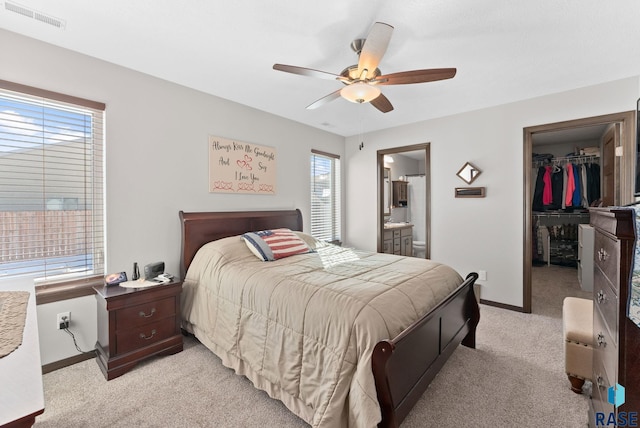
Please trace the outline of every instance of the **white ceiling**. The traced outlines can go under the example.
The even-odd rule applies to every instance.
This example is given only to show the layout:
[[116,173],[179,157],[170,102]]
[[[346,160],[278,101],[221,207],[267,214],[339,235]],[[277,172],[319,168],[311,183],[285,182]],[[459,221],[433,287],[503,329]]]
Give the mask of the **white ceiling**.
[[[0,27],[265,111],[344,136],[349,136],[605,82],[640,75],[640,0],[481,0],[385,0],[326,0],[313,2],[301,0],[190,0],[90,0],[18,0],[19,5],[62,21],[63,30],[5,9],[10,2],[1,2]],[[382,21],[395,27],[389,47],[379,66],[383,74],[416,69],[457,67],[457,74],[453,79],[422,84],[385,86],[381,89],[396,109],[385,115],[368,104],[357,105],[340,98],[313,111],[304,107],[342,86],[339,82],[295,75],[272,70],[274,62],[338,73],[358,60],[349,45],[353,39],[365,37],[373,22]]]

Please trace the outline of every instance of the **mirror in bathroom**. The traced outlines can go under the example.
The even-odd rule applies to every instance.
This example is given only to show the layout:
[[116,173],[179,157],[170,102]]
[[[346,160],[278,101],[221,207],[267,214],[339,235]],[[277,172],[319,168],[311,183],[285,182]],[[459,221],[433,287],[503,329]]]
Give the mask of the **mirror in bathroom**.
[[466,162],[460,170],[458,171],[457,176],[459,177],[468,184],[470,184],[482,173],[479,169],[469,162]]
[[391,185],[390,168],[384,168],[383,185],[384,194],[383,201],[383,215],[388,217],[391,213],[390,208],[391,203],[390,199],[391,193]]

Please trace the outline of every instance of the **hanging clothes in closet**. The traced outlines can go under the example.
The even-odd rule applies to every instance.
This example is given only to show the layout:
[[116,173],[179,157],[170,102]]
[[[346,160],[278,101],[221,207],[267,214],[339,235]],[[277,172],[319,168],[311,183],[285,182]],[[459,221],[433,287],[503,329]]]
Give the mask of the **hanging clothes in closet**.
[[597,156],[571,156],[564,158],[554,158],[534,162],[534,168],[536,176],[532,207],[533,211],[546,211],[557,210],[572,211],[576,209],[583,209],[596,204],[600,197],[600,167]]

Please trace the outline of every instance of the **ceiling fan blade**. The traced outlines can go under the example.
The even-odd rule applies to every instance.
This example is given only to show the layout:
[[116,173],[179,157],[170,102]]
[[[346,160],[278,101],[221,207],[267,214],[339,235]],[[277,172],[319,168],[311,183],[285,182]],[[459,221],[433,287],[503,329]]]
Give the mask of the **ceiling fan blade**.
[[362,77],[362,73],[366,68],[367,74],[366,78],[372,78],[377,67],[386,51],[391,38],[394,27],[385,23],[375,22],[366,39],[359,55],[358,70],[358,77]]
[[340,98],[340,93],[341,89],[338,90],[333,92],[319,99],[306,107],[308,109],[315,109],[338,98]]
[[390,112],[394,109],[392,105],[388,99],[382,94],[381,94],[369,103],[373,104],[372,105],[380,111],[384,113]]
[[272,69],[276,70],[291,73],[305,76],[314,77],[332,80],[335,80],[341,77],[341,76],[331,73],[302,67],[280,64],[274,64]]
[[374,82],[379,85],[389,85],[406,84],[421,83],[442,80],[452,78],[456,75],[456,68],[443,68],[441,69],[433,69],[415,70],[395,73],[379,76]]

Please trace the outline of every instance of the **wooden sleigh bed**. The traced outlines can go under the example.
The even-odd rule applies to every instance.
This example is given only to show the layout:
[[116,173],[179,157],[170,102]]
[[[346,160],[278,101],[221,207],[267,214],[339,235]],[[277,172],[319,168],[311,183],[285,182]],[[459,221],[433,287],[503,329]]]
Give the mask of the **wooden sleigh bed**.
[[[379,426],[396,427],[400,424],[420,398],[430,383],[460,343],[468,347],[475,348],[475,335],[480,316],[478,304],[472,288],[478,275],[471,272],[455,290],[419,319],[395,337],[380,341],[375,345],[371,359],[371,367],[382,418]],[[186,273],[199,249],[207,243],[253,231],[281,228],[302,231],[302,216],[299,210],[279,211],[209,212],[179,212],[182,225],[182,237],[180,270],[181,278],[185,278]]]

